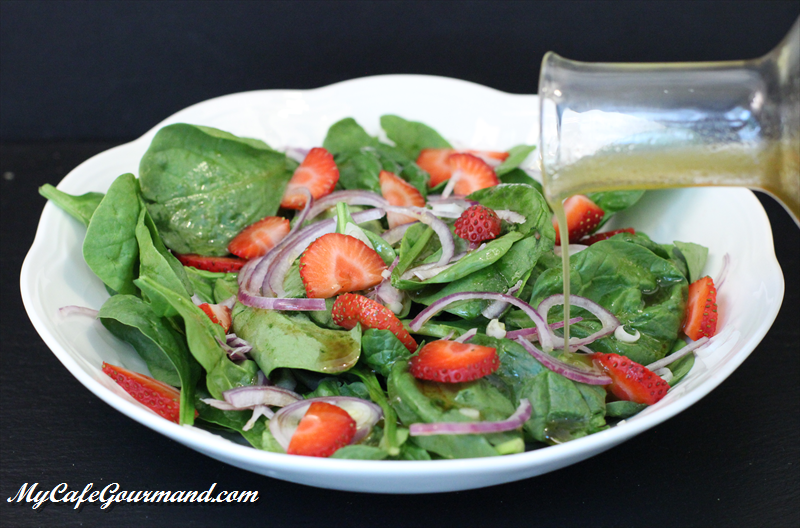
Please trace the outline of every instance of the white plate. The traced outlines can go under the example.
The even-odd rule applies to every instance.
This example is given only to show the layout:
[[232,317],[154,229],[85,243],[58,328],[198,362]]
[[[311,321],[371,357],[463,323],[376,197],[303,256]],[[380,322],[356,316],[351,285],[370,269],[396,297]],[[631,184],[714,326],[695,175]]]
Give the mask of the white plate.
[[[718,299],[721,329],[731,334],[717,349],[703,355],[698,367],[661,402],[620,425],[594,435],[560,445],[512,456],[448,461],[363,461],[309,458],[262,452],[195,428],[176,425],[161,418],[134,402],[99,370],[103,360],[145,373],[147,368],[131,347],[116,340],[97,322],[77,316],[66,322],[57,315],[58,308],[70,304],[99,309],[108,296],[101,283],[84,264],[80,249],[86,228],[51,203],[45,206],[33,246],[25,259],[21,275],[21,294],[34,327],[61,362],[87,388],[114,408],[152,429],[213,458],[266,476],[326,488],[372,492],[401,493],[441,492],[482,487],[532,477],[581,461],[608,449],[672,417],[708,394],[738,367],[763,338],[779,311],[784,289],[782,273],[774,254],[770,224],[759,202],[749,190],[729,188],[695,188],[648,193],[640,204],[614,218],[615,225],[634,226],[659,242],[690,241],[711,247],[706,272],[716,277],[725,253],[731,254],[732,265]],[[538,98],[534,95],[512,95],[459,80],[426,76],[394,75],[358,79],[308,91],[258,91],[225,96],[194,105],[168,118],[139,139],[97,155],[71,171],[57,187],[69,193],[105,191],[116,176],[126,172],[137,174],[139,161],[157,130],[168,123],[183,122],[213,126],[239,135],[263,139],[274,147],[310,147],[320,145],[330,124],[351,115],[372,134],[379,134],[379,116],[390,113],[427,123],[456,144],[478,149],[503,150],[520,143],[537,143]]]

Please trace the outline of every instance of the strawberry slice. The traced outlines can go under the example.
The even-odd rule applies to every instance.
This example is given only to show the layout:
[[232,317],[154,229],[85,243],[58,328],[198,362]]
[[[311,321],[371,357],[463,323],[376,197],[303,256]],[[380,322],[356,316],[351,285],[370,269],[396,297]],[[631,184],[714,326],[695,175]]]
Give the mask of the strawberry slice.
[[319,147],[310,150],[301,165],[296,169],[287,186],[280,207],[299,210],[305,206],[307,196],[300,190],[303,186],[309,190],[313,198],[317,199],[331,193],[339,179],[339,171],[334,161],[333,155],[323,148]]
[[582,238],[578,243],[585,245],[591,245],[597,242],[605,240],[613,236],[624,232],[626,233],[635,234],[634,228],[624,228],[601,233],[597,233],[593,235],[586,237]]
[[704,336],[711,337],[716,334],[717,318],[716,289],[711,278],[706,276],[692,283],[689,287],[685,321],[683,327],[684,332],[691,340],[697,340]]
[[345,293],[337,298],[332,308],[332,319],[338,325],[350,330],[360,323],[363,327],[384,330],[390,330],[403,344],[411,353],[418,347],[416,342],[393,312],[388,308],[377,302],[357,294]]
[[175,423],[179,423],[180,409],[180,390],[145,375],[130,371],[126,369],[103,362],[102,371],[111,378],[136,400],[161,416]]
[[597,352],[592,355],[592,359],[595,365],[611,377],[612,383],[607,388],[619,399],[643,404],[652,405],[664,397],[670,387],[668,383],[645,367],[621,355],[612,353],[607,354]]
[[208,315],[212,322],[221,325],[227,334],[231,327],[232,321],[232,310],[225,305],[204,303],[199,305],[199,308]]
[[327,457],[333,454],[336,450],[349,444],[355,436],[356,430],[356,422],[344,409],[329,403],[317,401],[311,403],[305,414],[301,419],[291,439],[287,450],[288,454],[318,457]]
[[417,164],[430,175],[429,186],[432,188],[449,179],[452,173],[452,169],[448,160],[450,156],[457,152],[452,149],[423,149],[420,153],[416,161]]
[[194,267],[200,270],[225,273],[230,272],[238,272],[247,261],[241,258],[225,257],[212,257],[193,254],[175,254],[175,257],[185,266],[189,266]]
[[[401,178],[388,171],[382,170],[379,175],[382,196],[392,205],[397,206],[411,206],[424,207],[426,202],[421,193],[413,186]],[[410,216],[397,213],[389,212],[387,216],[389,227],[392,228],[396,226],[413,222],[418,219]]]
[[495,348],[446,340],[438,340],[427,344],[409,362],[409,371],[415,378],[448,383],[454,383],[470,381],[483,377],[496,371],[501,364]]
[[[565,200],[563,204],[567,222],[568,233],[570,242],[576,242],[597,228],[604,215],[604,211],[585,195],[574,195]],[[555,244],[560,246],[560,239],[558,222],[554,218],[553,223],[556,234]]]
[[485,161],[474,155],[465,153],[457,153],[452,155],[448,158],[452,171],[452,177],[457,179],[453,191],[456,195],[468,195],[478,190],[497,185],[500,183],[493,169]]
[[382,272],[388,268],[379,255],[362,241],[346,234],[330,233],[320,237],[311,243],[300,258],[299,272],[309,298],[329,298],[344,292],[364,290],[380,283],[383,279]]
[[509,157],[509,152],[491,151],[467,150],[463,152],[474,155],[484,160],[488,164],[493,167],[499,165]]
[[268,216],[245,228],[235,237],[231,241],[228,246],[228,251],[233,254],[245,259],[250,259],[263,256],[287,235],[291,228],[289,220],[285,218],[274,216]]

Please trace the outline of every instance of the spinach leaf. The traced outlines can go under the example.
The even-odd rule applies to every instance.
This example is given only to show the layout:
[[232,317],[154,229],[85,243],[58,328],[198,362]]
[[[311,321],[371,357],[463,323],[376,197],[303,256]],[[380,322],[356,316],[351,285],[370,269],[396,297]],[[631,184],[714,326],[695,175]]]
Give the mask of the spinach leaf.
[[543,190],[542,185],[523,170],[516,168],[498,177],[501,183],[508,184],[523,184],[530,185],[536,189],[541,194],[543,194]]
[[189,353],[183,337],[174,330],[166,320],[156,315],[150,306],[136,296],[121,294],[109,298],[99,311],[98,318],[109,331],[118,338],[130,344],[146,363],[150,372],[154,378],[170,385],[181,387],[180,424],[192,424],[194,420],[194,391],[201,374],[200,366]]
[[606,213],[598,227],[603,225],[616,213],[632,206],[642,197],[645,191],[641,190],[633,191],[609,191],[590,193],[586,195]]
[[336,163],[339,169],[339,184],[345,189],[362,189],[371,191],[380,194],[380,188],[379,175],[382,168],[380,160],[375,152],[367,149],[362,150],[348,151],[339,155],[335,159]]
[[452,148],[452,146],[437,132],[432,128],[420,122],[409,121],[395,115],[385,115],[380,117],[380,123],[388,138],[394,142],[397,148],[407,156],[413,160],[417,159],[421,150],[428,148]]
[[389,456],[388,452],[378,447],[357,444],[342,447],[333,453],[329,458],[369,460],[383,460]]
[[680,253],[686,264],[688,271],[687,279],[691,283],[701,278],[703,269],[705,266],[708,254],[708,248],[695,243],[674,241],[674,244]]
[[383,376],[388,377],[391,371],[392,366],[396,361],[409,359],[411,355],[408,350],[396,336],[390,330],[367,329],[362,336],[362,352],[361,356],[366,365]]
[[495,168],[495,172],[498,177],[502,176],[518,168],[535,149],[536,147],[532,145],[527,145],[521,144],[509,149],[509,157],[498,166]]
[[526,184],[502,184],[477,191],[469,195],[468,199],[477,201],[481,204],[493,210],[506,209],[516,212],[525,217],[525,222],[521,224],[511,224],[510,228],[526,235],[532,232],[538,232],[544,238],[555,241],[555,231],[552,225],[552,219],[550,211],[544,198],[533,186]]
[[261,142],[239,138],[217,130],[185,124],[173,124],[159,130],[140,163],[141,190],[149,211],[166,245],[178,253],[195,253],[213,256],[226,255],[229,241],[245,227],[266,216],[275,214],[294,165],[284,154],[271,150]]
[[91,192],[76,196],[61,191],[49,184],[45,184],[39,188],[39,193],[44,197],[81,222],[88,227],[92,215],[98,206],[104,196],[103,193]]
[[213,323],[207,315],[187,298],[178,294],[149,277],[143,275],[135,282],[150,299],[160,296],[174,308],[183,319],[188,347],[194,357],[206,371],[206,386],[215,399],[223,399],[222,393],[227,390],[241,386],[248,386],[253,384],[257,374],[258,366],[252,360],[245,360],[239,363],[235,363],[229,359],[217,340],[225,341],[225,332],[219,324]]
[[606,416],[610,417],[623,419],[628,418],[638,413],[648,406],[645,404],[641,404],[629,401],[614,401],[606,404]]
[[108,287],[121,294],[136,294],[137,290],[133,282],[137,274],[139,251],[135,234],[140,212],[139,192],[137,182],[134,176],[129,173],[118,177],[112,184],[91,217],[83,244],[82,252],[87,265]]
[[317,386],[315,390],[305,395],[306,399],[318,397],[345,396],[358,398],[366,400],[370,400],[369,391],[364,383],[359,381],[348,383],[337,377],[328,377],[322,379]]
[[375,403],[380,406],[383,412],[383,419],[384,427],[383,436],[380,443],[382,448],[386,450],[390,456],[397,456],[400,452],[400,447],[407,437],[407,435],[402,435],[400,430],[397,427],[397,416],[383,389],[374,373],[359,367],[351,369],[351,373],[360,379],[365,385],[369,393],[370,399]]
[[252,411],[224,411],[211,406],[201,401],[201,398],[207,398],[211,396],[204,391],[198,391],[198,396],[196,404],[200,420],[236,431],[241,434],[254,448],[272,452],[281,453],[285,452],[274,438],[269,430],[265,419],[259,418],[250,430],[245,431],[244,427],[252,415]]
[[349,152],[357,151],[366,146],[374,146],[378,144],[378,140],[370,135],[352,118],[345,118],[333,124],[329,129],[323,143],[323,147],[335,156]]
[[281,367],[306,369],[314,372],[335,373],[348,370],[358,361],[361,347],[361,331],[359,325],[350,331],[325,329],[318,326],[301,313],[281,312],[251,308],[237,303],[233,310],[233,326],[237,335],[252,344],[253,348],[251,355],[264,373],[269,376],[273,370]]

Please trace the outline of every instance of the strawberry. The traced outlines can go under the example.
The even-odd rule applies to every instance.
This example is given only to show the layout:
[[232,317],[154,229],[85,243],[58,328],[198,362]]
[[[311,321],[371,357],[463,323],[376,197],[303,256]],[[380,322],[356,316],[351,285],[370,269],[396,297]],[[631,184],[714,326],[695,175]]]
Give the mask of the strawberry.
[[717,318],[716,289],[711,278],[706,276],[692,283],[689,287],[685,321],[683,327],[683,331],[690,339],[695,340],[705,337],[711,337],[716,334]]
[[430,174],[429,187],[433,188],[450,178],[452,171],[448,158],[457,151],[450,149],[423,149],[420,153],[416,161],[417,165]]
[[331,193],[339,179],[339,171],[334,161],[333,155],[323,148],[318,147],[310,150],[301,165],[296,169],[287,186],[281,202],[281,207],[299,210],[305,206],[307,196],[299,189],[304,187],[309,190],[313,198],[317,199]]
[[409,371],[415,378],[448,383],[454,383],[470,381],[483,377],[496,371],[501,364],[495,348],[472,344],[446,340],[437,340],[425,345],[409,362]]
[[291,439],[287,450],[288,454],[319,457],[327,457],[333,454],[336,450],[349,444],[355,436],[356,430],[356,422],[344,409],[329,403],[318,401],[313,401],[301,419]]
[[311,243],[300,258],[299,272],[309,298],[329,298],[344,292],[363,290],[379,284],[383,279],[382,273],[387,267],[379,255],[362,241],[344,234],[330,233],[320,237]]
[[466,150],[465,152],[473,155],[480,158],[490,165],[490,166],[494,167],[500,164],[508,158],[510,154],[508,152],[490,151]]
[[226,333],[230,330],[232,322],[232,312],[229,307],[218,304],[214,304],[204,303],[199,305],[199,307],[211,320],[213,322],[222,326]]
[[485,161],[471,154],[461,153],[457,153],[452,155],[448,158],[452,171],[452,177],[457,179],[453,191],[456,195],[468,195],[478,190],[500,184],[494,170]]
[[621,355],[612,353],[607,354],[598,352],[591,355],[594,364],[612,378],[612,383],[607,387],[618,399],[650,405],[656,403],[664,397],[670,387],[668,383],[645,367]]
[[[604,215],[604,211],[585,195],[574,195],[565,200],[563,205],[567,221],[569,240],[574,243],[597,228]],[[556,234],[555,245],[560,245],[559,227],[555,218],[553,224]]]
[[[411,206],[424,207],[426,202],[421,193],[413,186],[401,178],[388,171],[382,170],[379,175],[382,196],[392,205],[397,206]],[[387,217],[390,228],[400,225],[416,221],[417,219],[410,216],[397,213],[389,212]]]
[[367,328],[390,330],[404,345],[411,352],[416,350],[417,344],[394,313],[388,308],[379,303],[361,295],[346,293],[337,298],[332,308],[332,319],[338,325],[348,329],[354,328],[358,323]]
[[145,375],[130,371],[126,369],[103,362],[102,371],[111,378],[136,400],[161,416],[175,423],[179,423],[180,407],[180,391],[171,386]]
[[624,232],[632,234],[636,234],[634,228],[624,228],[615,230],[601,233],[597,233],[593,235],[586,237],[582,238],[578,243],[585,245],[591,245],[597,242],[605,240],[613,236]]
[[500,234],[501,228],[501,221],[494,211],[477,203],[465,210],[455,222],[454,227],[455,234],[465,240],[476,243],[495,238]]
[[224,273],[231,272],[238,272],[247,261],[241,258],[225,257],[215,257],[203,256],[195,254],[175,254],[176,258],[185,266],[190,266],[202,270],[213,272],[220,272]]
[[250,259],[263,256],[287,235],[291,229],[289,220],[285,218],[274,216],[268,216],[245,228],[235,237],[231,241],[228,246],[228,251],[233,254],[245,259]]

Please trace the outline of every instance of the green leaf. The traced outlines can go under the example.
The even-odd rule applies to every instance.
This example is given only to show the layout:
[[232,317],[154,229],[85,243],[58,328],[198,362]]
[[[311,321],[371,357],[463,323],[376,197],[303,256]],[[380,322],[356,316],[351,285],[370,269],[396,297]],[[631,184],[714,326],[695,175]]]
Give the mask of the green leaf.
[[357,444],[342,447],[333,453],[330,457],[331,458],[367,460],[383,460],[389,456],[388,452],[378,447]]
[[87,226],[88,226],[92,215],[104,197],[103,193],[91,192],[80,195],[71,195],[61,191],[49,184],[45,184],[39,188],[39,194],[51,201],[60,208]]
[[640,190],[634,191],[610,191],[590,193],[586,195],[596,204],[604,210],[605,214],[599,226],[600,227],[606,223],[614,214],[630,207],[636,203],[643,195],[645,191]]
[[135,294],[137,291],[133,281],[137,274],[139,252],[136,237],[136,229],[140,212],[137,181],[132,174],[123,174],[113,182],[92,216],[87,229],[82,251],[85,260],[90,269],[109,287],[121,294]]
[[361,356],[366,365],[383,376],[388,377],[391,371],[392,366],[396,361],[409,359],[411,355],[405,346],[390,330],[367,329],[362,336],[362,352]]
[[218,130],[186,124],[173,124],[158,131],[141,161],[139,169],[142,193],[150,213],[166,245],[176,253],[194,253],[212,256],[223,256],[227,254],[227,245],[243,228],[265,217],[276,213],[294,164],[283,154],[272,150],[260,141],[240,138]]
[[508,173],[518,168],[520,164],[524,162],[527,157],[535,150],[536,146],[520,144],[508,150],[510,156],[494,169],[498,177],[499,177]]
[[190,424],[194,423],[194,391],[201,374],[200,366],[190,354],[183,337],[174,330],[167,320],[158,316],[150,306],[137,297],[123,294],[111,297],[106,301],[98,313],[98,317],[106,328],[118,338],[130,344],[145,362],[154,378],[170,385],[181,387],[180,414],[180,424]]
[[494,210],[504,209],[514,211],[526,218],[523,224],[512,224],[509,228],[527,235],[532,232],[538,232],[540,236],[555,242],[555,233],[552,223],[551,214],[543,195],[531,185],[525,184],[502,184],[477,191],[469,195],[468,199],[477,201],[482,205]]
[[211,396],[204,391],[199,391],[196,404],[200,420],[238,432],[255,448],[276,453],[285,453],[270,432],[264,417],[259,418],[250,430],[245,431],[244,427],[252,415],[252,411],[224,411],[211,406],[201,401],[201,398],[207,398]]
[[674,243],[686,263],[688,270],[688,279],[690,283],[695,281],[702,277],[702,273],[706,263],[708,254],[708,248],[695,243],[674,241]]
[[375,151],[365,150],[348,151],[334,158],[339,169],[339,184],[345,189],[359,189],[368,190],[380,194],[380,189],[379,174],[382,169],[382,165]]
[[606,415],[610,417],[623,419],[628,418],[638,413],[648,406],[645,404],[641,404],[629,401],[614,401],[606,404]]
[[373,146],[377,144],[378,140],[370,135],[352,118],[345,118],[333,124],[329,129],[323,143],[323,147],[335,156],[341,154],[349,152],[357,151],[366,146]]
[[420,122],[409,121],[394,115],[385,115],[380,118],[380,125],[386,133],[387,137],[395,143],[396,147],[412,160],[416,160],[421,150],[428,148],[452,148],[452,146],[437,132],[432,128]]

